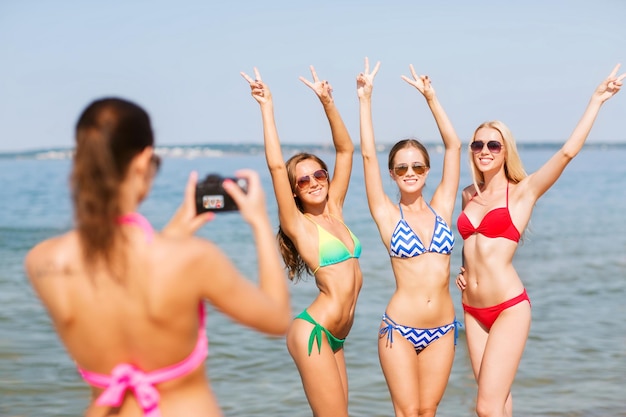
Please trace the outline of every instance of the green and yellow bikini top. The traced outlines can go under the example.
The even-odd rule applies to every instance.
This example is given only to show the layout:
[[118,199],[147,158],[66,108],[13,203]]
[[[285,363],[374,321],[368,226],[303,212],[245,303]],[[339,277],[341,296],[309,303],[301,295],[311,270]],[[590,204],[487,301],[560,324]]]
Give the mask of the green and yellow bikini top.
[[354,251],[352,254],[344,243],[317,223],[309,216],[306,213],[305,216],[317,226],[319,246],[319,266],[313,271],[313,275],[322,267],[339,263],[352,258],[359,258],[362,250],[361,244],[359,240],[345,224],[340,219],[335,216],[334,217],[344,225],[350,234],[354,244]]

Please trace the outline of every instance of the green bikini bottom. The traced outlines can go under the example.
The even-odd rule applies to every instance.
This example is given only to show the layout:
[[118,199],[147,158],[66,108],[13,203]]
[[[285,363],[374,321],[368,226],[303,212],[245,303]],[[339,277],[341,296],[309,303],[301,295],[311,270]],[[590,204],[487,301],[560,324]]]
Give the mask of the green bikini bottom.
[[313,319],[305,309],[304,311],[294,318],[304,320],[314,325],[314,327],[310,334],[308,348],[308,355],[310,356],[315,340],[317,339],[318,353],[321,353],[322,335],[323,331],[326,335],[327,339],[332,350],[335,352],[343,347],[345,339],[339,339],[334,336],[325,328]]

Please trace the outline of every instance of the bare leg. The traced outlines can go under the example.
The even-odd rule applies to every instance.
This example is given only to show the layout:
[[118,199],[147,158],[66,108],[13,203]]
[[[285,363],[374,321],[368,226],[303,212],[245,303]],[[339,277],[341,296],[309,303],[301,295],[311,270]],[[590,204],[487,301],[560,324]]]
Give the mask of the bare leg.
[[380,363],[389,388],[396,417],[430,417],[435,416],[437,408],[446,388],[454,357],[454,330],[432,343],[418,355],[411,343],[402,337],[399,333],[394,333],[394,344],[388,346],[386,337],[379,338],[378,346]]
[[466,328],[469,352],[475,377],[478,382],[478,391],[476,409],[478,417],[512,417],[512,397],[510,392],[523,352],[530,329],[531,316],[529,302],[522,302],[503,311],[487,334],[471,315],[466,314]]
[[299,371],[306,396],[315,417],[348,417],[347,386],[347,373],[345,367],[345,361],[342,349],[334,354],[325,336],[323,333],[321,350],[319,354],[316,342],[309,357],[308,350],[308,343],[311,332],[314,327],[311,323],[295,318],[287,335],[287,347]]

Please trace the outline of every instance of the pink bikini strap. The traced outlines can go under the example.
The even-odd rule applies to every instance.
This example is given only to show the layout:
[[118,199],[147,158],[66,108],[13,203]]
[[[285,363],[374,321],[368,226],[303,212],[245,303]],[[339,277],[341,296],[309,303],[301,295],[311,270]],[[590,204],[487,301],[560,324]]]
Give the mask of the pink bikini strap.
[[149,243],[152,242],[154,235],[154,231],[150,223],[145,217],[140,214],[136,212],[133,212],[122,215],[117,218],[117,223],[121,225],[133,225],[137,226],[143,230],[146,236],[146,239]]
[[208,344],[205,327],[205,314],[204,305],[201,301],[199,307],[199,321],[198,340],[191,354],[179,363],[147,373],[128,363],[123,363],[114,367],[110,375],[99,374],[78,368],[79,373],[89,384],[105,389],[96,401],[96,405],[117,407],[122,404],[126,390],[132,390],[146,417],[161,417],[158,405],[161,397],[154,385],[180,377],[193,371],[203,363],[208,354]]

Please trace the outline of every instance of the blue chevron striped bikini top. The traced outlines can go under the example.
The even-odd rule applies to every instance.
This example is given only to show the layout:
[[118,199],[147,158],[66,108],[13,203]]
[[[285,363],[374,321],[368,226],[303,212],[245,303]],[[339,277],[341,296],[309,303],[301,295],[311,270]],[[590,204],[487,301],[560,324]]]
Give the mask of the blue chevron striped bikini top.
[[435,216],[435,224],[430,246],[426,249],[419,237],[408,224],[404,218],[402,209],[400,203],[399,206],[401,217],[392,234],[390,245],[390,256],[404,258],[414,257],[429,252],[437,253],[447,255],[451,254],[454,244],[454,236],[451,229],[444,220],[432,208],[428,203],[426,203]]

